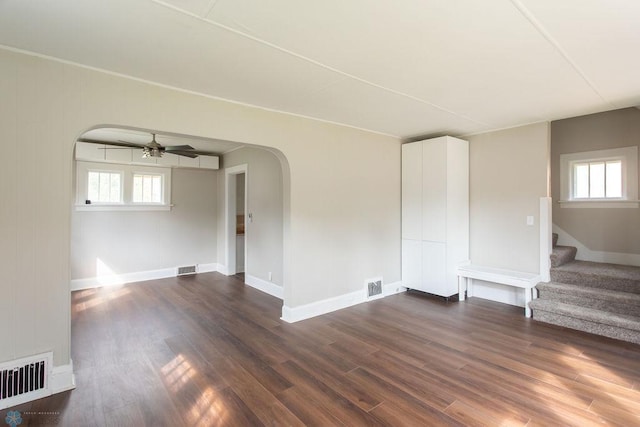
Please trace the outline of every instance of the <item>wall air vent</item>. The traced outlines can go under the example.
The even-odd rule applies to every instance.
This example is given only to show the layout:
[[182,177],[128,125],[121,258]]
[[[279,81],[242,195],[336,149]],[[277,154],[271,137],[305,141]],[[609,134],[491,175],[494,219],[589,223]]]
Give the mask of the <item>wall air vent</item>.
[[49,378],[52,367],[53,353],[51,352],[11,361],[0,364],[0,409],[2,409],[50,395],[49,386]]
[[197,267],[198,266],[194,265],[192,266],[188,266],[178,267],[177,276],[189,275],[196,274],[197,272]]
[[368,279],[365,281],[367,300],[377,299],[383,297],[383,280],[381,276],[377,278]]

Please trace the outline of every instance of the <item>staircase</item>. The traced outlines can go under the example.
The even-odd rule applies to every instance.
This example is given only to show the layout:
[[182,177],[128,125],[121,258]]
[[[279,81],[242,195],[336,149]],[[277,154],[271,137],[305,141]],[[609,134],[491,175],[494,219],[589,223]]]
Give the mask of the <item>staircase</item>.
[[540,297],[530,303],[534,319],[544,322],[579,330],[595,334],[640,344],[640,267],[617,265],[575,260],[577,249],[573,247],[557,245],[558,235],[553,234],[553,251],[551,257],[551,282],[539,283],[536,287]]

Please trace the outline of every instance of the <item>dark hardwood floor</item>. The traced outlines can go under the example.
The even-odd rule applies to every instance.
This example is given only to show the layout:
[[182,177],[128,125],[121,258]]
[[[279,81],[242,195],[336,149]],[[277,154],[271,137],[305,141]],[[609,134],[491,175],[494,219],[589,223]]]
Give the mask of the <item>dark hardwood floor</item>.
[[[217,273],[151,281],[120,287],[74,292],[72,298],[72,352],[76,373],[77,389],[14,408],[23,412],[23,425],[116,426],[202,426],[218,425],[329,426],[519,425],[536,426],[640,425],[640,346],[555,327],[524,318],[522,309],[472,298],[462,303],[436,300],[414,292],[393,296],[294,324],[280,321],[281,301]],[[0,411],[3,421],[7,411]]]

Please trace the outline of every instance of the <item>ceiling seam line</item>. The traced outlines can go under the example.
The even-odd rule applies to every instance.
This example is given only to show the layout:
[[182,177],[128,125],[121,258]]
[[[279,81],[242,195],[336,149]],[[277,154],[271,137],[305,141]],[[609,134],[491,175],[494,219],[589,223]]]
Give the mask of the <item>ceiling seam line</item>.
[[485,130],[463,134],[458,137],[461,138],[466,138],[490,133],[497,132],[505,131],[513,129],[546,123],[546,124],[550,124],[552,120],[548,119],[540,119],[542,120],[533,121],[515,125]]
[[35,57],[60,63],[121,78],[128,79],[153,86],[201,97],[217,101],[229,103],[249,108],[258,109],[271,112],[334,125],[349,128],[360,131],[393,138],[400,140],[401,136],[330,120],[277,109],[225,98],[192,90],[169,85],[126,74],[100,68],[36,52],[0,44],[0,50],[3,50]]
[[596,86],[581,69],[571,58],[568,54],[546,29],[542,24],[527,7],[523,5],[520,0],[510,0],[511,2],[519,11],[532,25],[555,49],[565,60],[581,77],[594,92],[599,97],[606,103],[615,108],[615,105],[604,96],[601,93]]
[[166,3],[161,0],[152,0],[152,2],[206,23],[269,47],[325,69],[332,72],[360,82],[369,86],[410,99],[471,122],[484,126],[491,126],[490,124],[473,119],[462,114],[457,113],[446,108],[428,101],[369,81],[340,70],[284,48],[267,41],[245,33],[213,20],[201,17],[196,14]]
[[204,14],[203,13],[203,17],[209,15],[215,7],[218,2],[218,0],[210,0],[209,4]]

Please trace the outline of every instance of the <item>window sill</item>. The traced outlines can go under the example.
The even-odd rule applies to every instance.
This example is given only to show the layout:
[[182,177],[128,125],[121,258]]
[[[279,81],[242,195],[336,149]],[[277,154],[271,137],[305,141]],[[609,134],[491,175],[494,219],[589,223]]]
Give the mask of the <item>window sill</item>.
[[161,205],[135,204],[100,205],[102,204],[83,204],[74,206],[76,211],[92,212],[111,211],[170,211],[173,205]]
[[561,200],[558,202],[562,208],[636,208],[640,207],[640,200]]

